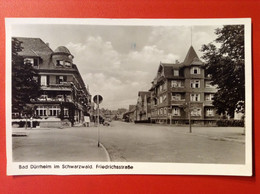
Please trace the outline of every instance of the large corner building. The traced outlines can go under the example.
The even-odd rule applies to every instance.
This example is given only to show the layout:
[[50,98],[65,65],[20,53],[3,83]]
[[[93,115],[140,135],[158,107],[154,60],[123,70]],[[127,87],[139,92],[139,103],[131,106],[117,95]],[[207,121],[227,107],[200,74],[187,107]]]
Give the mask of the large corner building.
[[172,64],[160,63],[156,76],[152,83],[152,86],[150,90],[151,94],[151,122],[164,123],[183,124],[188,123],[190,118],[193,124],[214,124],[219,117],[216,113],[216,111],[212,104],[213,100],[213,97],[217,90],[215,86],[211,85],[210,75],[206,75],[204,63],[199,58],[193,47],[191,46],[186,56],[185,60],[181,63]]
[[22,42],[23,51],[17,53],[24,58],[24,62],[30,62],[33,66],[38,74],[35,78],[41,87],[41,95],[36,100],[32,100],[31,103],[34,107],[35,111],[35,115],[44,119],[51,118],[61,118],[61,120],[67,120],[74,124],[83,122],[84,118],[84,114],[87,114],[89,105],[91,100],[91,96],[88,89],[85,85],[76,65],[72,63],[74,57],[66,47],[62,46],[53,51],[48,44],[43,42],[40,38],[26,38],[14,37]]

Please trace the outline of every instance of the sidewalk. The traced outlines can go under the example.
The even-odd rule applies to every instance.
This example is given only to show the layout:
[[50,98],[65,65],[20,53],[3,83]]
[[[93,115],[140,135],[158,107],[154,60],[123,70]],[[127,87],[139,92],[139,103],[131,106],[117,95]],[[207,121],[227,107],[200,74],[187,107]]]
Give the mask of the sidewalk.
[[[189,132],[189,126],[162,125],[158,124],[151,124],[154,126],[162,127],[166,128],[166,129],[174,132],[179,133],[190,135],[194,135],[208,138],[212,140],[221,141],[230,141],[234,142],[243,143],[244,145],[245,141],[244,128],[242,127],[210,127],[192,126],[192,133]],[[152,125],[150,124],[137,124],[140,125]]]
[[74,128],[59,129],[39,128],[36,129],[13,128],[13,134],[16,136],[13,136],[13,157],[14,161],[24,162],[49,161],[109,161],[110,159],[108,154],[102,143],[99,148],[97,140],[91,138],[81,133],[84,128],[78,128],[74,127]]

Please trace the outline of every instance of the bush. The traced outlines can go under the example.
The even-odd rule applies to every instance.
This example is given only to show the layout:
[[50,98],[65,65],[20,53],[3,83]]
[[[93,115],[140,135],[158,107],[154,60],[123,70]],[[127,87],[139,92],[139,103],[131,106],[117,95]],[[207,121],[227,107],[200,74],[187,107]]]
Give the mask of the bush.
[[221,120],[219,120],[216,122],[217,126],[226,127],[244,127],[244,120],[237,120],[229,119],[231,120],[223,119]]
[[135,123],[151,123],[150,120],[139,120],[137,121],[137,120],[133,122]]
[[[12,122],[12,126],[16,127],[23,128],[26,126],[26,122],[24,121],[15,121],[17,122]],[[32,126],[34,129],[37,125],[38,127],[40,123],[37,121],[33,121],[32,124],[33,124]],[[29,121],[27,121],[27,127],[29,128],[31,124],[31,122]]]

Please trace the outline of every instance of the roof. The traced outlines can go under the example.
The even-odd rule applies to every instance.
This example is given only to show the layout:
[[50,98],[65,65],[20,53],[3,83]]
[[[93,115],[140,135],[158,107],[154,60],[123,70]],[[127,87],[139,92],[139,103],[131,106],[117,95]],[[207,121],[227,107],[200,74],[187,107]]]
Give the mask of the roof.
[[[160,65],[158,71],[159,72],[164,71],[162,72],[165,78],[173,78],[173,72],[175,69],[179,69],[184,66],[183,65],[182,63],[172,64],[174,63],[160,63]],[[157,81],[159,81],[158,79]]]
[[180,64],[170,64],[172,65],[166,64],[160,64],[163,66],[164,74],[165,78],[171,78],[173,77],[173,73],[174,69],[179,69],[184,65]]
[[187,54],[183,63],[184,66],[188,66],[192,64],[195,65],[203,65],[202,61],[200,60],[198,56],[193,47],[192,45],[189,49],[189,50]]
[[56,48],[54,52],[57,53],[63,53],[71,55],[70,51],[64,46],[58,46],[60,47]]
[[20,52],[17,53],[21,56],[34,57],[50,56],[49,55],[53,52],[51,48],[39,38],[33,38],[17,37],[13,37],[22,42],[21,47],[22,45],[23,50]]

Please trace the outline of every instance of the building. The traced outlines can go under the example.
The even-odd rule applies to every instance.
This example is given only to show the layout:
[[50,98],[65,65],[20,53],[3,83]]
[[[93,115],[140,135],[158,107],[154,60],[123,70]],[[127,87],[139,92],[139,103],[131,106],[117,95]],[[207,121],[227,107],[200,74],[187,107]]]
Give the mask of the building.
[[136,105],[129,105],[129,107],[128,111],[124,113],[123,118],[125,122],[134,122],[134,121],[136,118]]
[[151,117],[151,92],[147,91],[139,91],[138,94],[138,96],[136,108],[136,121],[150,121]]
[[34,108],[34,116],[47,120],[51,118],[59,118],[63,121],[73,124],[82,123],[84,120],[84,115],[87,114],[91,100],[91,96],[88,89],[85,85],[76,65],[72,63],[74,57],[66,47],[62,46],[53,51],[49,46],[48,43],[44,43],[40,38],[28,38],[14,37],[18,40],[22,42],[23,51],[17,53],[24,58],[24,62],[30,62],[37,72],[38,76],[34,78],[41,86],[40,96],[36,99],[32,99],[31,102]]
[[151,121],[158,123],[169,123],[182,124],[189,123],[189,116],[192,124],[214,124],[219,117],[216,113],[216,111],[212,104],[213,100],[213,97],[217,90],[215,86],[211,85],[210,76],[205,74],[205,67],[203,63],[199,58],[193,47],[191,46],[183,62],[181,63],[172,64],[160,63],[156,76],[152,83],[152,86],[150,90],[151,94]]

